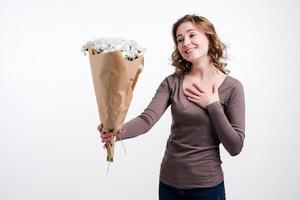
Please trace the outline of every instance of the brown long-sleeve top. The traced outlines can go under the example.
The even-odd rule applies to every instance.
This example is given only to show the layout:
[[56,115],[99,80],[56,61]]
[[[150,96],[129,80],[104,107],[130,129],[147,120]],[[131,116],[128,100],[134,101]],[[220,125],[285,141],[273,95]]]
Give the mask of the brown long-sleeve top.
[[218,89],[220,100],[211,104],[204,108],[189,101],[184,94],[182,86],[183,75],[174,73],[164,79],[157,90],[155,95],[146,109],[137,117],[124,124],[121,132],[119,136],[123,139],[132,138],[147,132],[155,124],[170,105],[172,118],[171,131],[161,165],[160,176],[160,180],[165,183],[174,187],[181,188],[211,187],[216,185],[223,181],[223,174],[219,150],[220,142],[231,155],[237,155],[243,147],[245,123],[245,105],[243,87],[241,83],[236,79],[228,75]]

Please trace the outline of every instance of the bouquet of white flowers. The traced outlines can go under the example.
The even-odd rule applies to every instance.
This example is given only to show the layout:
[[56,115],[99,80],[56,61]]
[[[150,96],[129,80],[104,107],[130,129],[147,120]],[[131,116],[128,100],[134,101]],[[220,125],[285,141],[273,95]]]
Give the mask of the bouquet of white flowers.
[[140,73],[142,70],[144,63],[144,59],[143,55],[145,50],[132,40],[125,40],[121,38],[99,38],[92,41],[87,42],[81,49],[84,54],[88,51],[93,80],[93,83],[97,101],[98,108],[98,112],[100,116],[100,120],[103,124],[103,132],[112,131],[115,135],[113,139],[106,144],[107,150],[107,162],[113,162],[114,150],[114,145],[117,135],[120,131],[128,110],[132,97],[132,93]]
[[96,51],[98,53],[106,53],[113,52],[119,50],[125,59],[132,61],[132,60],[136,59],[140,56],[145,52],[145,49],[140,46],[139,46],[137,42],[133,40],[126,40],[122,38],[119,37],[115,38],[109,37],[111,38],[99,38],[92,41],[87,42],[87,44],[83,45],[81,51],[85,54],[89,47],[93,47]]

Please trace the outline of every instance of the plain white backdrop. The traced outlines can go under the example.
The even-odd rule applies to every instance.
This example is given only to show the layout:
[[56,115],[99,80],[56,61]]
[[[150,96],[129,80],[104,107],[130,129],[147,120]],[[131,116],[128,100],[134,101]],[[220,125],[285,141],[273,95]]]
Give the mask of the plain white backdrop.
[[246,135],[244,148],[241,154],[233,158],[221,147],[227,200],[283,200],[297,199],[300,194],[299,127],[300,122],[299,107],[299,75],[300,29],[299,2],[295,0],[239,1],[179,1],[169,0],[158,3],[147,1],[121,1],[65,0],[33,1],[1,0],[0,5],[0,158],[0,200],[77,200],[116,199],[151,200],[158,199],[158,185],[159,169],[169,132],[171,119],[169,109],[157,124],[146,134],[133,139],[124,141],[127,151],[126,156],[119,142],[116,147],[115,160],[106,176],[106,152],[102,148],[99,135],[96,129],[99,122],[88,57],[83,55],[80,50],[82,45],[88,41],[98,37],[121,37],[135,40],[147,49],[145,56],[145,66],[136,87],[133,100],[127,116],[126,121],[140,114],[149,103],[161,81],[174,70],[170,63],[170,55],[173,49],[171,27],[176,20],[186,14],[196,14],[205,16],[214,24],[221,39],[228,47],[230,75],[238,79],[243,83],[246,97]]

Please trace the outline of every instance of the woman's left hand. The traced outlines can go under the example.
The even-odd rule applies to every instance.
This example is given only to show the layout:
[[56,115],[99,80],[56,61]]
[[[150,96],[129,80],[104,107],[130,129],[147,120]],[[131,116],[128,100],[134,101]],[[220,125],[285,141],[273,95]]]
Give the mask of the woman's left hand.
[[184,93],[187,97],[188,100],[204,108],[210,104],[220,100],[219,99],[218,88],[216,84],[214,84],[211,90],[206,90],[200,86],[193,83],[192,87],[188,88],[186,88],[186,90]]

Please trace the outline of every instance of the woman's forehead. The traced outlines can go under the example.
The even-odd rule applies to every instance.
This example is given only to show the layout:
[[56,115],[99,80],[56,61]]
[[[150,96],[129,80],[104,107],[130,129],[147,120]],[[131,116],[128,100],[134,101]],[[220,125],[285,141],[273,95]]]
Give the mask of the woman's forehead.
[[177,30],[176,31],[176,37],[179,37],[177,36],[187,33],[185,32],[194,31],[200,31],[200,30],[194,23],[187,21],[189,22],[184,22],[178,26]]

